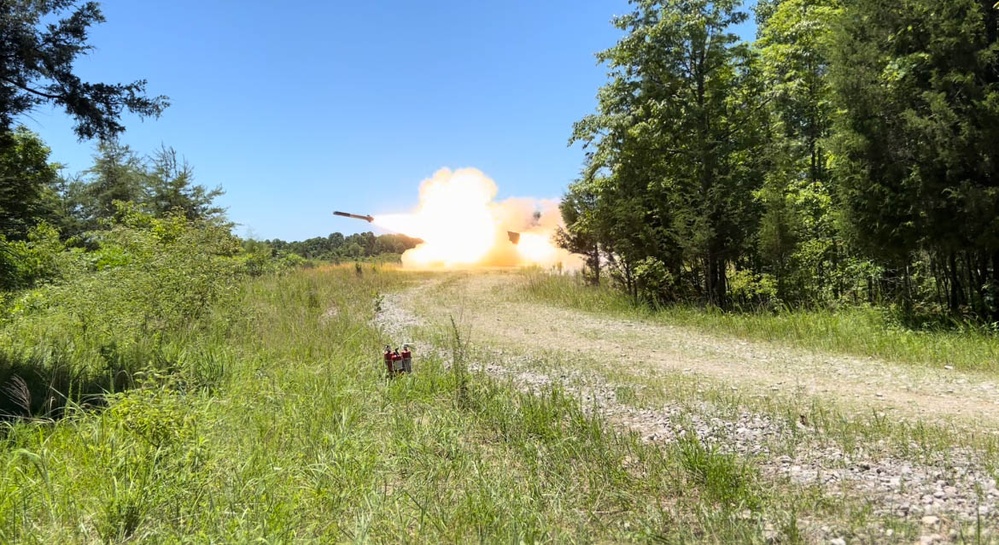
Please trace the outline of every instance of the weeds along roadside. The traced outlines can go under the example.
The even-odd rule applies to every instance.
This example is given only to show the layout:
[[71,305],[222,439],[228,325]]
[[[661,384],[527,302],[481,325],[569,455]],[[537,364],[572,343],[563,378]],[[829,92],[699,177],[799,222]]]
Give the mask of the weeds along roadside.
[[[713,400],[709,392],[706,399],[699,393],[673,400],[672,379],[668,388],[655,384],[646,386],[638,376],[623,377],[604,372],[594,363],[609,359],[595,355],[595,359],[564,351],[562,344],[550,351],[505,343],[503,334],[495,337],[488,332],[493,305],[505,296],[505,282],[471,279],[467,285],[456,280],[465,277],[466,273],[454,273],[407,293],[411,301],[403,304],[397,295],[386,301],[390,309],[402,304],[423,314],[422,326],[414,328],[419,339],[432,340],[431,345],[447,347],[457,344],[456,339],[474,339],[467,347],[475,373],[485,373],[517,389],[542,395],[554,387],[564,396],[572,396],[586,413],[612,419],[618,431],[631,429],[634,422],[620,421],[618,417],[629,413],[623,406],[661,408],[663,403],[689,405],[675,414],[680,418],[674,422],[695,433],[676,432],[672,441],[657,440],[649,444],[651,448],[662,448],[671,460],[698,460],[689,449],[693,435],[704,436],[686,418],[725,418],[724,410],[705,415],[701,404]],[[755,475],[758,459],[725,453],[733,451],[714,441],[718,437],[706,437],[708,444],[696,442],[699,448],[709,451],[709,457],[721,467],[740,467],[753,474],[753,481],[766,489],[761,502],[765,507],[751,514],[769,521],[769,539],[793,542],[798,539],[845,537],[887,542],[908,542],[919,536],[918,521],[902,519],[873,511],[869,502],[824,493],[820,486],[809,484],[793,484],[783,475]],[[779,452],[792,451],[796,446],[782,441],[789,437],[782,435],[769,445]],[[463,322],[472,313],[484,313],[485,318],[475,326]],[[633,391],[629,399],[615,392],[607,399],[608,388]],[[776,530],[778,520],[804,522]],[[493,294],[483,297],[484,290]],[[646,431],[635,431],[645,437]],[[459,368],[459,376],[467,373]]]
[[[884,315],[870,308],[834,312],[802,311],[782,315],[723,313],[690,308],[667,309],[657,312],[634,307],[625,295],[606,288],[593,289],[575,278],[529,271],[517,290],[507,296],[518,301],[543,301],[589,312],[639,319],[691,328],[720,335],[775,342],[809,350],[874,357],[907,364],[942,368],[944,364],[981,373],[983,380],[992,380],[999,338],[979,331],[959,332],[944,331],[916,332],[901,330],[885,320]],[[878,444],[878,448],[902,456],[923,456],[946,453],[956,447],[967,447],[981,453],[993,473],[999,474],[994,455],[999,451],[999,438],[994,434],[971,429],[965,424],[900,420],[876,410],[859,413],[854,409],[832,401],[808,396],[767,394],[717,383],[706,378],[679,374],[651,377],[646,374],[634,375],[616,366],[606,366],[595,360],[591,365],[606,379],[638,394],[631,396],[630,405],[655,408],[667,400],[689,404],[707,402],[731,416],[743,410],[757,411],[788,422],[793,430],[802,418],[848,452]]]
[[960,330],[916,330],[902,326],[888,316],[885,310],[866,306],[828,310],[796,310],[778,313],[754,312],[735,313],[687,306],[672,306],[654,311],[633,305],[625,294],[606,287],[595,288],[585,285],[580,278],[569,275],[553,275],[538,270],[525,273],[522,296],[587,311],[635,317],[749,339],[776,341],[807,349],[883,359],[895,362],[939,367],[950,366],[958,370],[989,373],[999,372],[999,336],[974,328],[965,327]]
[[[338,514],[323,510],[342,506],[341,524],[325,529],[341,539],[387,541],[410,539],[427,542],[535,540],[573,541],[664,538],[726,542],[763,542],[767,527],[760,514],[764,503],[781,527],[794,528],[793,517],[767,503],[751,470],[694,442],[685,445],[688,459],[641,443],[636,436],[612,434],[603,423],[585,416],[575,401],[557,389],[533,397],[481,375],[463,372],[461,338],[455,338],[443,357],[422,357],[417,374],[392,381],[382,380],[379,347],[389,340],[375,332],[356,334],[356,318],[344,322],[355,351],[327,355],[304,324],[326,323],[329,328],[351,315],[351,305],[359,299],[372,302],[366,313],[378,303],[380,289],[363,288],[308,319],[267,325],[257,354],[271,350],[270,361],[299,361],[299,365],[257,366],[251,379],[240,384],[263,383],[273,407],[261,416],[270,421],[275,411],[295,411],[300,399],[307,415],[287,415],[295,427],[259,425],[269,433],[243,446],[251,452],[260,441],[306,441],[293,453],[303,456],[297,464],[319,472],[324,494],[336,489],[336,505],[313,504],[305,512]],[[290,296],[272,297],[288,290],[265,288],[261,316],[274,315],[264,309]],[[326,434],[317,444],[301,435],[304,418],[318,435]],[[255,402],[238,412],[250,422],[261,404]],[[345,360],[346,367],[330,369],[328,360]],[[296,383],[308,387],[303,400],[295,390]],[[278,342],[298,334],[303,342]],[[318,357],[312,369],[300,361]],[[247,394],[259,395],[261,387],[253,385]],[[311,287],[292,291],[299,294],[314,292]],[[348,286],[353,275],[346,273],[343,285]],[[311,301],[310,295],[298,295],[298,300]],[[345,336],[327,333],[321,339]]]
[[[534,397],[475,373],[460,378],[447,358],[425,356],[414,376],[388,381],[381,375],[379,348],[386,339],[370,325],[379,294],[413,278],[388,270],[340,268],[304,271],[252,280],[216,305],[206,328],[186,346],[192,362],[202,361],[198,354],[224,354],[222,369],[212,387],[190,388],[181,372],[116,395],[103,411],[83,411],[71,406],[68,416],[57,423],[21,423],[11,426],[0,450],[0,542],[176,541],[194,536],[211,541],[366,541],[383,542],[608,541],[651,540],[762,543],[770,533],[797,536],[794,509],[762,488],[752,470],[695,442],[685,443],[682,451],[665,451],[642,444],[636,436],[612,433],[603,423],[585,415],[574,400],[555,387]],[[463,383],[465,395],[454,395]]]
[[728,382],[699,375],[672,372],[650,373],[641,368],[623,367],[603,358],[553,352],[538,355],[520,351],[511,345],[489,349],[507,373],[555,377],[555,381],[579,392],[588,392],[586,399],[593,403],[593,391],[600,391],[623,409],[673,415],[669,419],[675,424],[685,415],[697,415],[703,419],[737,422],[748,415],[766,416],[791,433],[777,441],[767,441],[762,444],[772,456],[791,454],[800,449],[834,446],[848,456],[894,456],[915,461],[930,461],[955,454],[955,449],[969,449],[981,458],[985,470],[999,477],[996,455],[999,451],[999,439],[995,434],[979,432],[954,423],[929,422],[895,418],[889,412],[876,410],[858,411],[832,401],[792,392],[782,393],[735,386]]
[[[693,429],[708,440],[729,439],[737,446],[723,450],[749,453],[745,460],[762,462],[769,484],[789,497],[801,498],[814,530],[817,513],[834,503],[840,511],[829,517],[818,517],[822,525],[847,530],[843,533],[820,532],[825,538],[866,536],[878,543],[918,538],[919,517],[899,516],[886,512],[912,498],[905,475],[899,486],[869,505],[862,495],[867,482],[880,479],[872,473],[906,471],[905,459],[924,464],[918,470],[943,471],[934,478],[948,478],[949,471],[960,475],[969,460],[985,462],[972,473],[984,478],[994,473],[995,436],[969,433],[940,424],[897,420],[884,411],[848,412],[844,407],[791,390],[776,393],[770,388],[732,388],[733,384],[682,372],[649,373],[644,365],[618,366],[614,344],[592,351],[574,349],[567,329],[574,313],[554,311],[535,299],[517,294],[519,280],[515,275],[471,277],[455,274],[407,293],[408,302],[394,297],[389,303],[408,307],[424,317],[423,324],[447,324],[449,315],[468,318],[478,347],[476,357],[492,375],[506,377],[522,388],[557,383],[621,425],[656,434],[655,442],[672,445],[678,428]],[[850,474],[831,492],[820,486],[809,493],[810,477],[799,473],[802,468],[814,467],[818,477],[829,467],[831,474]],[[804,477],[802,490],[780,485],[788,471]],[[860,493],[849,501],[838,493],[858,485]],[[575,318],[588,325],[580,330],[590,332],[594,324],[578,313]],[[974,524],[960,524],[957,533],[973,531]],[[567,333],[561,338],[548,336],[549,329]],[[955,446],[972,448],[974,452],[951,452]],[[908,496],[901,500],[891,494],[900,492]],[[510,297],[527,304],[508,304]],[[899,461],[899,466],[881,467]],[[925,484],[920,476],[914,484]],[[438,344],[445,343],[438,332]],[[515,322],[522,315],[525,323]]]

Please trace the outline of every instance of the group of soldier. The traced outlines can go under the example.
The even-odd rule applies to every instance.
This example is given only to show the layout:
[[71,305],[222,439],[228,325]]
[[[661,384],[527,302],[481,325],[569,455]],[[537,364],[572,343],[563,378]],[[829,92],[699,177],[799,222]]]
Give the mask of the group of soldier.
[[390,345],[385,345],[383,356],[387,374],[389,377],[400,374],[412,372],[412,353],[408,344],[403,344],[401,353],[398,347],[394,351]]

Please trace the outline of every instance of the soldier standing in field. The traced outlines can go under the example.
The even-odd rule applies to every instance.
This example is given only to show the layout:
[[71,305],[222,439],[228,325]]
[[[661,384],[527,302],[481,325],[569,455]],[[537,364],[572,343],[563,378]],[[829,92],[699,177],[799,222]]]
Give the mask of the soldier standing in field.
[[400,374],[402,371],[402,356],[400,353],[398,348],[396,348],[393,353],[391,362],[392,366],[392,375]]
[[410,350],[409,344],[403,344],[401,355],[402,359],[402,371],[406,373],[412,373],[412,353]]
[[385,345],[383,354],[384,362],[386,369],[387,376],[391,377],[393,373],[393,353],[390,345]]

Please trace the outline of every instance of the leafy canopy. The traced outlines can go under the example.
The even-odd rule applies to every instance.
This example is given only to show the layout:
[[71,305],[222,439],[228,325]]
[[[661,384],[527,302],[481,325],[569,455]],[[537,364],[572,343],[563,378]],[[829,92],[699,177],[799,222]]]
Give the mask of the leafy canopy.
[[77,0],[0,0],[0,134],[9,133],[16,117],[43,104],[51,104],[61,108],[76,121],[74,130],[81,139],[110,139],[125,131],[119,117],[126,110],[142,116],[157,117],[168,104],[165,96],[148,97],[145,93],[146,80],[139,80],[126,84],[91,83],[81,80],[73,71],[74,62],[93,48],[87,44],[89,27],[105,21],[97,2],[85,2],[78,5]]

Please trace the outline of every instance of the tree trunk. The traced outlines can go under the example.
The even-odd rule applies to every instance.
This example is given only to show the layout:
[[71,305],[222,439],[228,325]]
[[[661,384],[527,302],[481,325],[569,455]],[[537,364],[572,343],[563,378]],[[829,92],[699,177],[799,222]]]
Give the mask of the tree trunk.
[[725,260],[718,257],[716,253],[712,251],[709,255],[707,262],[706,289],[709,304],[725,309],[726,295]]
[[949,307],[951,311],[956,313],[963,301],[961,284],[958,272],[957,259],[956,253],[951,251],[948,257],[948,272],[950,276],[950,286]]
[[716,300],[720,308],[727,308],[727,289],[726,266],[727,263],[725,259],[720,259],[716,265],[717,271],[716,287],[717,291]]
[[973,312],[977,312],[979,307],[977,279],[975,272],[975,267],[972,258],[971,253],[966,251],[962,253],[963,268],[967,279],[966,285],[967,299]]
[[600,271],[601,267],[600,260],[599,244],[594,244],[592,251],[588,258],[590,267],[592,274],[592,281],[593,285],[598,286],[600,285]]
[[993,252],[991,256],[992,263],[991,278],[990,284],[991,288],[992,304],[990,315],[990,321],[995,322],[999,322],[999,252]]

